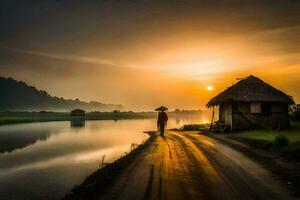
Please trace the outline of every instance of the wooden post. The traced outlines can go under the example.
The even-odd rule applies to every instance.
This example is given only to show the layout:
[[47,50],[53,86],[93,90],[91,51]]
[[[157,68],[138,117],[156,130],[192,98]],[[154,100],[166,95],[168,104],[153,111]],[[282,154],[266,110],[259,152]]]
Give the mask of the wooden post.
[[211,123],[209,131],[210,130],[211,132],[212,128],[212,127],[214,119],[214,107],[213,105],[213,110]]

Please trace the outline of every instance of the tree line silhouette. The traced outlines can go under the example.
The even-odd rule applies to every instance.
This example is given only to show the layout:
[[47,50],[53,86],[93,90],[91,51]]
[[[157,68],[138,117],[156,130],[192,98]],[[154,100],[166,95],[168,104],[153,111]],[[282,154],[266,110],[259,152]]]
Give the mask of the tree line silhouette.
[[0,111],[39,111],[43,110],[52,111],[69,111],[78,108],[90,111],[95,110],[104,111],[123,110],[123,105],[105,104],[93,101],[89,102],[80,101],[79,99],[65,99],[61,97],[52,96],[43,90],[39,90],[32,86],[27,85],[24,81],[17,81],[12,78],[8,78],[0,77],[0,95],[1,93],[0,102]]

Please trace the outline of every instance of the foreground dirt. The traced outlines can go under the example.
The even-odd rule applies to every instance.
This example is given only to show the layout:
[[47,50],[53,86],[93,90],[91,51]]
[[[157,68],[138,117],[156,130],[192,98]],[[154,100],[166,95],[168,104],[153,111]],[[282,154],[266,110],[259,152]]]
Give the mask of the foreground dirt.
[[269,171],[240,153],[212,138],[196,133],[187,133],[173,132],[169,131],[164,137],[159,136],[125,168],[114,183],[109,191],[102,195],[98,194],[100,199],[168,199],[172,200],[187,199],[231,199],[252,199],[293,199],[288,192]]

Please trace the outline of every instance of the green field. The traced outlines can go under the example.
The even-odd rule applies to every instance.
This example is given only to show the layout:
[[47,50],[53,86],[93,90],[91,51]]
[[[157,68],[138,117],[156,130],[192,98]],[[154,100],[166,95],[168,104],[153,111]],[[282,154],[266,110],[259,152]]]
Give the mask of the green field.
[[252,139],[263,140],[273,142],[275,138],[275,137],[280,135],[284,136],[292,143],[300,142],[300,122],[291,122],[291,127],[289,130],[281,131],[264,130],[252,131],[248,131],[239,133],[235,133],[234,136],[243,138]]

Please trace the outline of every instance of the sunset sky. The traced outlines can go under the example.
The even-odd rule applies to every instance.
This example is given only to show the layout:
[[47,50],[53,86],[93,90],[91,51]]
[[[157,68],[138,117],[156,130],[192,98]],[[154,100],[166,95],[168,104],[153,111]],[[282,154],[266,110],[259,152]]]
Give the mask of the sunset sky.
[[219,92],[236,83],[236,79],[246,77],[252,74],[259,77],[290,95],[299,103],[300,99],[300,1],[296,0],[196,0],[176,1],[158,0],[98,1],[98,2],[74,0],[64,1],[59,0],[37,1],[0,1],[0,76],[12,77],[47,91],[52,95],[106,103],[116,103],[124,105],[126,109],[139,110],[151,110],[162,103],[172,109],[177,108],[191,109],[204,107],[208,100]]

